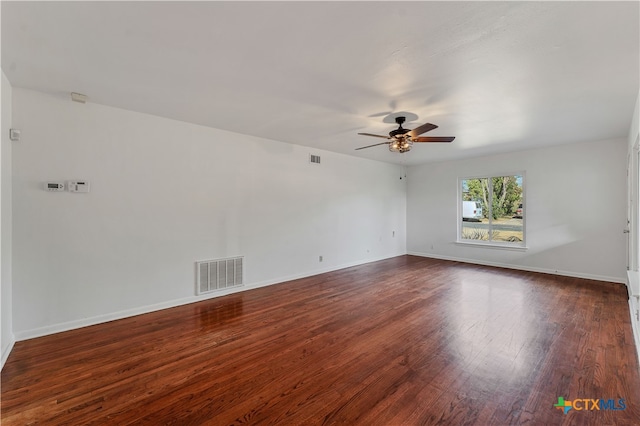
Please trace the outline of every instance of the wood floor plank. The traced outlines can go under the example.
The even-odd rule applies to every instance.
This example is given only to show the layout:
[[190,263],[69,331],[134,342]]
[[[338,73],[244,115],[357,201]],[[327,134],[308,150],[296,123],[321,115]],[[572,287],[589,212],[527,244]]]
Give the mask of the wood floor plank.
[[[400,257],[85,328],[17,343],[1,374],[1,419],[3,425],[47,424],[84,425],[236,425],[247,424],[478,425],[536,424],[640,425],[640,376],[624,285],[408,256]],[[566,415],[552,406],[559,398],[625,399],[625,410],[571,410]]]

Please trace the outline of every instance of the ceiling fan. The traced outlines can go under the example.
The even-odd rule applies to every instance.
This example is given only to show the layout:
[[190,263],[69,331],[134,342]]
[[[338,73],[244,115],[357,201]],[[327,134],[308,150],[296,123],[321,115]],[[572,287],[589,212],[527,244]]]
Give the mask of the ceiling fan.
[[405,116],[399,116],[394,119],[399,126],[398,129],[391,131],[388,136],[379,135],[368,133],[357,133],[361,135],[376,137],[388,139],[389,141],[367,146],[356,148],[356,150],[359,150],[385,144],[389,144],[389,151],[403,153],[410,150],[414,142],[452,142],[456,137],[420,137],[419,135],[437,128],[438,126],[428,123],[422,125],[412,130],[403,128],[402,125],[405,121]]

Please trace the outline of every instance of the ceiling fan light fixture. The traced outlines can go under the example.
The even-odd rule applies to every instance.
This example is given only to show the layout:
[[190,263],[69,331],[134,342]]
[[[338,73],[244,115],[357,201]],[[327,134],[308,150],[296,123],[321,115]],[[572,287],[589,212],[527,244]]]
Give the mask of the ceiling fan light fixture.
[[389,151],[393,152],[397,152],[401,153],[406,152],[410,150],[412,145],[411,141],[410,141],[406,139],[402,140],[397,139],[387,145],[389,146]]

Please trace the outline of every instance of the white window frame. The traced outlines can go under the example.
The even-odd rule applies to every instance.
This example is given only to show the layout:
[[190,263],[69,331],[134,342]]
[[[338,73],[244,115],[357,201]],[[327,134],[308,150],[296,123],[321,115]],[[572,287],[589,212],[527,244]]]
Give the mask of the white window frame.
[[[526,206],[526,173],[524,171],[509,173],[496,173],[481,175],[476,175],[458,178],[457,202],[458,208],[457,221],[458,225],[457,230],[457,239],[456,243],[466,245],[493,248],[520,250],[526,250],[526,217],[528,209]],[[522,195],[523,213],[522,217],[523,237],[521,242],[492,241],[488,241],[464,239],[462,237],[463,222],[462,218],[463,214],[463,190],[462,183],[464,180],[479,179],[488,179],[491,183],[493,178],[504,176],[522,176]],[[492,186],[488,196],[488,208],[492,209],[493,191]],[[489,223],[489,230],[491,231],[492,216],[491,209],[488,213]],[[489,235],[493,234],[489,231]]]

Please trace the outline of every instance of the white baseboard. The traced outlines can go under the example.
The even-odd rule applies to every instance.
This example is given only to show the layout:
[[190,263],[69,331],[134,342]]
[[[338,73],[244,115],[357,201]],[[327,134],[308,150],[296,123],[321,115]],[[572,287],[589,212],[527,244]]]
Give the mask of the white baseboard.
[[402,253],[400,254],[395,254],[369,259],[316,269],[302,273],[253,283],[215,293],[172,300],[156,304],[139,307],[67,322],[55,324],[43,327],[15,332],[15,341],[21,341],[53,334],[89,326],[134,316],[188,304],[267,286],[272,285],[351,267],[399,256],[406,254]]
[[632,329],[634,341],[638,357],[640,363],[640,325],[636,315],[637,310],[640,309],[639,304],[638,298],[634,296],[629,298],[629,307],[631,319]]
[[627,282],[629,297],[629,305],[634,341],[638,356],[638,360],[640,361],[640,320],[637,315],[638,310],[640,310],[640,273],[637,271],[627,271]]
[[423,257],[461,262],[482,265],[532,272],[536,272],[571,277],[588,279],[593,280],[626,284],[626,279],[623,277],[615,277],[587,274],[570,271],[553,270],[544,268],[540,268],[496,262],[484,261],[480,260],[437,255],[435,254],[416,252],[409,252],[406,254]]
[[629,297],[636,296],[640,296],[640,271],[633,271],[627,270],[627,282]]
[[5,347],[2,348],[2,353],[0,363],[0,371],[3,368],[13,348],[16,341],[15,336],[11,335],[13,336],[10,336],[10,340]]

